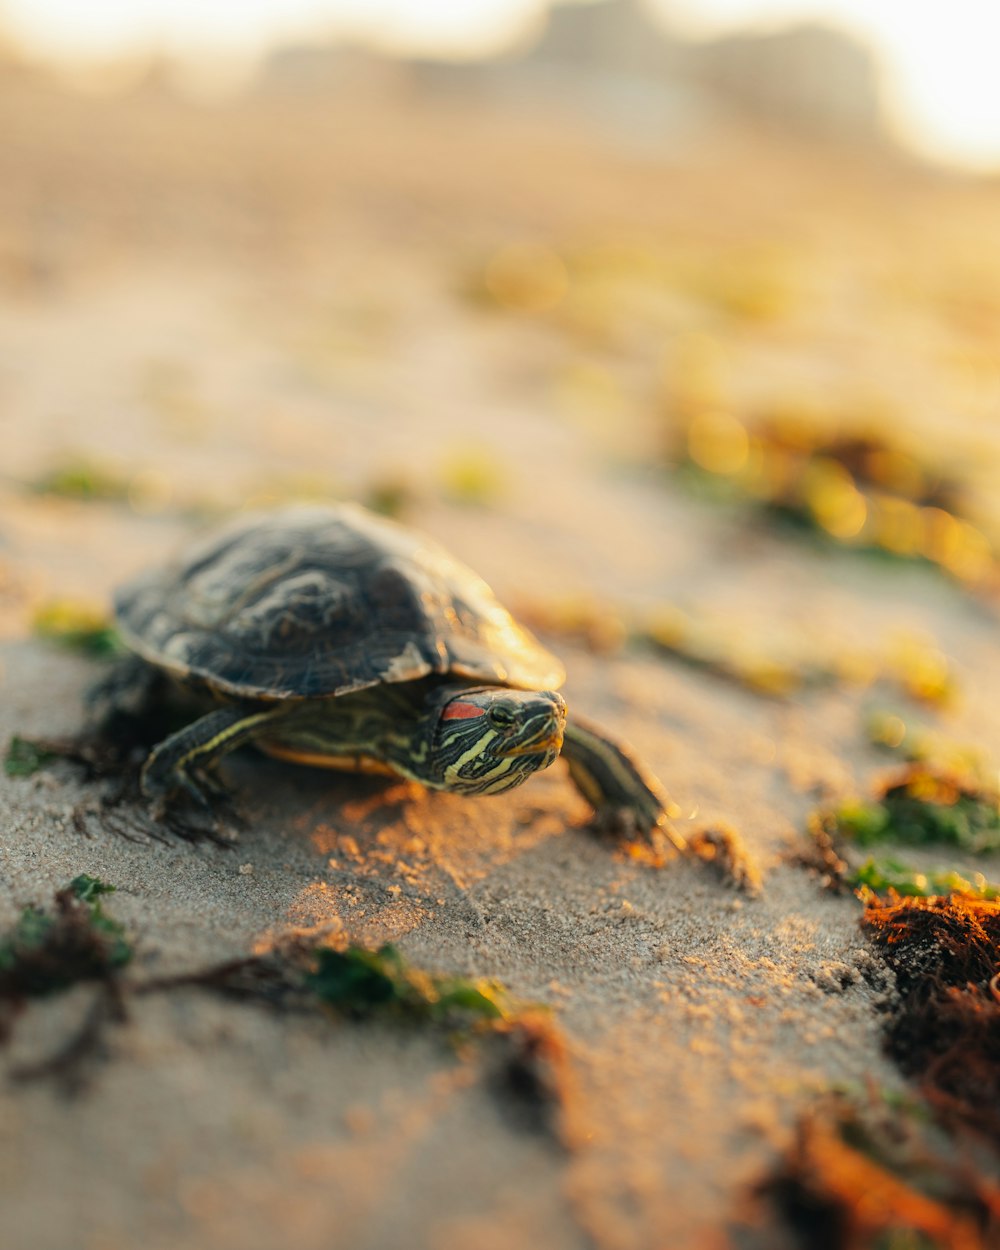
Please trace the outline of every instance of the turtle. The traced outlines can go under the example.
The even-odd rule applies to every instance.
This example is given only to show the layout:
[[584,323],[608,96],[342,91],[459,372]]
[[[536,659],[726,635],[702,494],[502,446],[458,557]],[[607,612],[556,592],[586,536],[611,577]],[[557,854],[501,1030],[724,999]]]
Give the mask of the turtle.
[[575,785],[603,821],[640,835],[662,829],[677,846],[683,843],[668,819],[676,812],[660,783],[624,742],[572,712],[558,690],[565,678],[564,665],[501,605],[486,582],[434,541],[356,504],[297,505],[239,516],[207,535],[167,566],[144,572],[115,592],[116,627],[129,652],[126,679],[114,678],[114,703],[145,682],[149,690],[165,675],[200,699],[203,713],[152,748],[141,769],[140,788],[158,820],[184,802],[212,811],[212,800],[227,794],[215,771],[225,755],[248,742],[270,756],[305,765],[394,774],[432,789],[470,796],[503,793],[563,756]]

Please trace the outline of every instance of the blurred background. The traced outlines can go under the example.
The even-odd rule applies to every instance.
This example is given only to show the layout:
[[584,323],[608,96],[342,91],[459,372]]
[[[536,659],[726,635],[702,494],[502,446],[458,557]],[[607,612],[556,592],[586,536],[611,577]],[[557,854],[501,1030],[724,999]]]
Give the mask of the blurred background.
[[930,600],[953,591],[992,602],[996,586],[1000,291],[1000,100],[991,71],[1000,15],[969,0],[941,7],[855,0],[592,0],[583,3],[306,0],[207,6],[152,0],[5,0],[0,6],[0,422],[3,435],[0,630],[21,634],[55,593],[103,600],[107,585],[201,521],[234,507],[299,498],[355,498],[435,530],[507,591],[537,600],[557,586],[578,626],[585,597],[649,607],[686,596],[751,612],[764,587],[788,574],[784,546],[766,535],[804,532],[823,547],[865,550],[932,573]]

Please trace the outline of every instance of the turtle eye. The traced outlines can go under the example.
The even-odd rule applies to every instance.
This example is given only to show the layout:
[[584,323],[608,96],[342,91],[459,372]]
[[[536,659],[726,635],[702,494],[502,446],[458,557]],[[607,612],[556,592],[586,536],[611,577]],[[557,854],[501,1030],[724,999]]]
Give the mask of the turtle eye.
[[496,729],[506,730],[511,728],[515,722],[515,715],[510,709],[502,705],[496,705],[489,709],[488,716],[491,723]]

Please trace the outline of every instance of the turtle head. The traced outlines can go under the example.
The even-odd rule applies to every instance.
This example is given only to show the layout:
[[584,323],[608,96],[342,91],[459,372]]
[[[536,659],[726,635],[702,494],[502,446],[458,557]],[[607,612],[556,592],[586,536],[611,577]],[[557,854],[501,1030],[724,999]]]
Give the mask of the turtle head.
[[430,762],[437,788],[465,795],[499,793],[520,784],[534,772],[553,764],[561,749],[566,719],[566,705],[559,693],[514,690],[494,687],[470,687],[451,692],[441,705],[434,728]]

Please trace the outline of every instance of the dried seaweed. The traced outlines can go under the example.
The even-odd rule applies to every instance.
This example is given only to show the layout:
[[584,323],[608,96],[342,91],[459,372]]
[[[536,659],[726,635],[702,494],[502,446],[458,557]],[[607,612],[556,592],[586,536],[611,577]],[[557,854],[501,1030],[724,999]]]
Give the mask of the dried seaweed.
[[837,836],[834,822],[824,819],[824,814],[814,814],[810,821],[810,841],[803,847],[796,847],[788,852],[786,858],[789,863],[804,868],[818,878],[821,888],[835,894],[843,893],[850,889],[850,866],[844,857],[840,840]]
[[918,1108],[870,1099],[866,1104],[831,1095],[801,1117],[792,1142],[773,1172],[758,1185],[757,1193],[779,1217],[801,1250],[990,1250],[1000,1236],[1000,1187],[976,1167],[970,1155],[960,1162],[935,1135]]
[[86,980],[99,986],[81,1025],[47,1057],[9,1070],[11,1078],[22,1082],[57,1076],[71,1085],[77,1083],[86,1061],[100,1049],[108,1023],[124,1020],[129,997],[197,988],[286,1010],[326,1008],[344,1018],[437,1026],[459,1037],[490,1038],[490,1079],[506,1109],[529,1126],[561,1135],[558,1112],[564,1096],[565,1048],[557,1028],[544,1010],[518,1004],[499,982],[432,973],[411,966],[391,944],[375,950],[353,945],[341,950],[294,941],[263,955],[236,959],[174,975],[128,983],[118,975],[134,954],[121,925],[105,913],[100,899],[114,888],[83,874],[56,895],[55,915],[36,907],[25,908],[16,926],[0,943],[0,1042],[8,1039],[13,1018],[29,998],[49,995]]
[[125,1002],[118,980],[108,980],[100,984],[80,1027],[49,1056],[31,1062],[14,1065],[8,1074],[13,1081],[24,1083],[51,1078],[59,1079],[71,1090],[77,1090],[83,1082],[83,1075],[90,1060],[101,1050],[109,1023],[124,1023],[127,1016]]
[[516,1126],[554,1137],[569,1149],[572,1145],[562,1113],[570,1098],[568,1056],[564,1038],[548,1012],[535,1010],[523,1012],[493,1025],[488,1046],[487,1063],[492,1058],[494,1065],[491,1081],[501,1108]]
[[167,992],[182,988],[198,988],[210,990],[238,1000],[263,1002],[273,1005],[289,1005],[296,997],[306,1001],[302,988],[302,979],[294,964],[276,954],[240,958],[182,973],[145,980],[131,987],[131,991],[137,995]]
[[125,1011],[119,973],[131,960],[134,952],[123,926],[106,913],[100,900],[115,888],[89,875],[81,875],[56,893],[54,913],[32,906],[25,908],[12,930],[0,940],[0,1043],[9,1040],[13,1020],[29,999],[50,996],[85,981],[96,983],[97,991],[81,1027],[50,1056],[12,1069],[9,1076],[22,1082],[56,1075],[71,1084],[78,1084],[84,1063],[100,1048],[106,1024],[124,1019]]
[[951,1122],[970,1125],[1000,1146],[1000,902],[957,895],[946,898],[868,898],[862,923],[896,976],[900,999],[886,1031],[887,1048],[905,1073],[913,1077],[932,1106]]
[[82,874],[56,893],[54,914],[33,906],[25,908],[13,929],[0,940],[0,1000],[12,1001],[51,994],[84,980],[106,980],[115,975],[132,958],[132,949],[122,925],[105,913],[99,897],[115,888]]
[[942,473],[937,463],[867,428],[852,428],[842,419],[841,428],[825,429],[788,413],[776,412],[745,420],[730,412],[699,409],[683,420],[677,441],[668,452],[668,462],[690,480],[707,482],[723,498],[740,501],[772,520],[854,550],[925,563],[939,569],[969,588],[987,588],[996,582],[996,554],[988,536],[975,524],[970,492],[959,476]]
[[375,1018],[429,1022],[454,1027],[471,1021],[502,1022],[517,1018],[520,1009],[504,987],[495,981],[429,973],[411,965],[390,943],[376,949],[353,945],[340,949],[292,942],[265,955],[247,957],[179,975],[142,982],[134,990],[142,995],[187,986],[204,988],[243,998],[279,1002],[294,997],[333,1009],[337,1014],[354,1019]]

